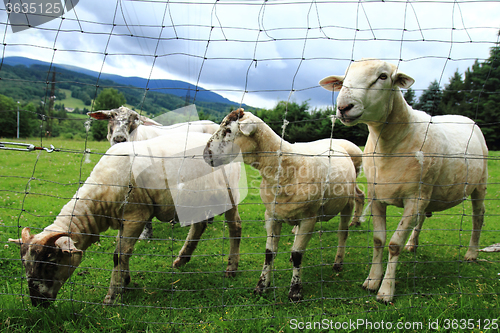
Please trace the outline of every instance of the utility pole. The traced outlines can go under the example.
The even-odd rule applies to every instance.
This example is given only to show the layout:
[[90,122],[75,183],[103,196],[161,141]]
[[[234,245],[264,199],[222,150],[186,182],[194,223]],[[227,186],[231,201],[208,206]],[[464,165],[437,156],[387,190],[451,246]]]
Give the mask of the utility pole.
[[52,130],[52,123],[53,123],[51,115],[54,107],[55,97],[55,89],[56,75],[56,71],[54,70],[53,72],[51,86],[49,101],[48,114],[47,113],[48,119],[48,126],[47,131],[50,137]]
[[19,134],[20,122],[19,107],[19,103],[21,102],[17,101],[17,134],[16,138],[19,139]]
[[[56,69],[54,67],[53,71],[52,71],[48,71],[48,76],[49,76],[51,72],[52,72],[52,78],[50,82],[51,86],[50,92],[49,99],[48,109],[46,114],[47,118],[46,135],[47,136],[51,136],[53,123],[52,114],[52,112],[54,108],[55,98],[56,73]],[[49,83],[48,78],[47,79],[47,86]]]
[[190,98],[191,100],[190,93],[190,87],[188,87],[188,89],[186,93],[185,100],[185,105],[183,106],[188,106],[190,103]]

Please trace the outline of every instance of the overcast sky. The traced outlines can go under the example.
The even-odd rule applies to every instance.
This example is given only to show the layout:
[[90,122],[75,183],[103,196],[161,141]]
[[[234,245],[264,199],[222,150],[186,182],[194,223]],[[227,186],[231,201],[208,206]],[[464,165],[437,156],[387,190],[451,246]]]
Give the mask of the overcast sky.
[[431,81],[438,80],[443,87],[457,69],[462,73],[477,59],[481,61],[488,58],[490,48],[497,42],[500,25],[500,1],[326,1],[322,0],[252,1],[189,1],[185,0],[159,1],[106,1],[82,0],[69,12],[45,24],[13,34],[5,9],[0,11],[0,22],[4,23],[1,35],[4,56],[24,56],[44,61],[78,66],[107,73],[158,79],[176,79],[186,81],[214,91],[236,102],[258,107],[271,108],[280,100],[288,100],[300,103],[308,99],[312,107],[332,106],[334,96],[318,86],[318,81],[328,75],[344,73],[351,59],[380,58],[399,64],[401,70],[416,80],[414,87],[417,91],[427,88]]

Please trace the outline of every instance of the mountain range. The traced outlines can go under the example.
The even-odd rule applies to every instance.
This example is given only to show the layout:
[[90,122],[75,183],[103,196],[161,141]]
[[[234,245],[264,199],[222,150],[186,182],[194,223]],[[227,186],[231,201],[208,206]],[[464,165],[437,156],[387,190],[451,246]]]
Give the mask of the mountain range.
[[[161,79],[149,80],[139,77],[130,77],[104,73],[100,73],[83,68],[75,66],[60,64],[52,64],[52,66],[70,71],[87,75],[95,78],[100,77],[100,79],[113,81],[119,85],[130,86],[142,89],[148,87],[153,91],[161,93],[174,95],[184,99],[188,96],[192,99],[197,88],[196,99],[197,102],[204,102],[228,104],[234,106],[239,106],[240,104],[232,101],[216,93],[183,81],[175,80]],[[2,64],[13,66],[22,65],[29,67],[36,65],[50,67],[50,63],[24,57],[4,57]]]

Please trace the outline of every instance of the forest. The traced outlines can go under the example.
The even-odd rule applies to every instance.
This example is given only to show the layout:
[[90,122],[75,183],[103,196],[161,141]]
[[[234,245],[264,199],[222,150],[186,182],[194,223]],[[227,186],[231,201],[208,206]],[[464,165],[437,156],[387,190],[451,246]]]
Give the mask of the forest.
[[[85,113],[93,109],[108,109],[125,104],[138,110],[149,110],[144,114],[152,117],[184,106],[190,102],[177,96],[155,92],[149,92],[129,86],[122,86],[108,80],[100,81],[97,87],[92,77],[57,68],[57,79],[54,89],[46,66],[9,66],[4,64],[0,69],[0,137],[11,138],[16,137],[17,111],[19,107],[20,127],[20,137],[60,136],[64,138],[86,138],[94,140],[104,140],[106,131],[105,124],[98,124],[94,121],[87,137],[84,124],[88,119]],[[464,73],[456,72],[442,88],[436,79],[417,97],[416,92],[410,88],[404,92],[404,97],[412,107],[426,112],[431,115],[460,114],[475,120],[482,130],[490,150],[500,150],[500,92],[500,46],[496,45],[490,49],[490,57],[484,61],[477,61]],[[283,137],[290,142],[310,141],[330,137],[347,139],[359,145],[364,145],[368,131],[365,124],[352,127],[343,126],[338,121],[332,128],[331,117],[334,113],[334,108],[320,109],[311,108],[307,101],[302,103],[279,101],[273,109],[249,109],[271,126],[276,133],[281,136],[283,132],[283,119],[289,121]],[[218,122],[230,111],[236,107],[234,105],[195,101],[200,119],[208,119]],[[68,94],[75,99],[81,100],[83,107],[67,112],[65,106],[58,101],[66,100]],[[50,91],[54,92],[55,98],[50,98]]]

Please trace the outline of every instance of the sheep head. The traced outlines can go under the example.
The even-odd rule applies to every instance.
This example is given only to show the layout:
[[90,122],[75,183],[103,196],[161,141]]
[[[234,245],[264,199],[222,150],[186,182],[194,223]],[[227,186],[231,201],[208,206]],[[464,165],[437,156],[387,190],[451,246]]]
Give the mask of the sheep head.
[[112,146],[117,143],[130,141],[130,135],[140,124],[148,126],[152,125],[159,126],[162,125],[144,116],[139,115],[138,113],[124,106],[117,109],[96,111],[87,113],[90,116],[98,120],[108,120],[108,131],[107,138],[111,145]]
[[20,245],[21,253],[21,257],[26,273],[31,301],[34,306],[40,305],[44,307],[48,307],[51,301],[55,300],[58,292],[64,283],[72,274],[82,259],[82,251],[76,248],[68,233],[62,232],[45,232],[35,235],[30,235],[30,229],[25,227],[22,231],[22,238],[18,239],[9,239],[9,241]]
[[225,117],[217,131],[212,136],[209,140],[204,150],[204,158],[206,162],[212,166],[218,166],[232,162],[240,152],[244,153],[243,158],[246,164],[249,157],[247,153],[251,153],[256,147],[252,136],[257,130],[259,119],[249,112],[245,112],[241,107],[237,110],[235,110]]
[[384,122],[392,109],[393,96],[400,93],[399,88],[408,88],[414,83],[414,79],[399,71],[395,65],[383,61],[370,59],[365,59],[355,62],[350,65],[344,76],[330,76],[323,79],[318,83],[325,89],[332,91],[339,91],[337,102],[337,117],[346,125],[351,126],[361,122],[368,123],[377,123]]

